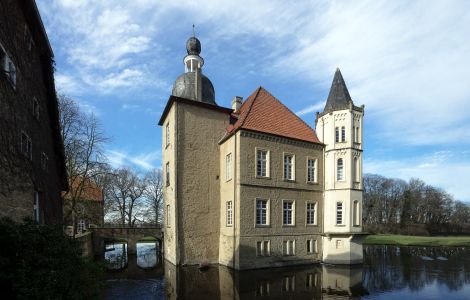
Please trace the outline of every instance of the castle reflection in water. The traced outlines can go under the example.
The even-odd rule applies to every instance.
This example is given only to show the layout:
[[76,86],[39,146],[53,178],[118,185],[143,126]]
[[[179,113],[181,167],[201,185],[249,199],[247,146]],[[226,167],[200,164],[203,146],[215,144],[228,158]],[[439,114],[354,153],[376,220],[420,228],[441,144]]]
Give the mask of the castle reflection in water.
[[357,299],[361,296],[366,295],[367,291],[362,287],[363,265],[353,266],[312,265],[286,268],[276,268],[255,270],[235,271],[223,266],[212,266],[201,272],[197,266],[191,266],[178,268],[166,261],[164,268],[165,272],[166,294],[166,299],[248,299],[265,297],[271,299]]

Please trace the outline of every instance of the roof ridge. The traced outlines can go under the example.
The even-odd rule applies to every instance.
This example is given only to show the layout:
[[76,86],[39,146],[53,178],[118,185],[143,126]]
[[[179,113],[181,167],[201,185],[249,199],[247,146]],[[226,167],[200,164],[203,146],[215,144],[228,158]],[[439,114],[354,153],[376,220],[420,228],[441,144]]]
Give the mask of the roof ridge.
[[301,118],[285,105],[276,97],[270,93],[270,92],[265,89],[261,87],[264,91],[265,91],[276,100],[283,106],[292,114],[298,119],[305,125],[309,128],[313,130],[316,136],[316,133],[312,127]]
[[[254,96],[252,101],[251,101],[250,105],[247,109],[247,111],[240,123],[240,127],[243,126],[247,118],[250,113],[255,101],[257,98],[261,89],[265,89],[261,87],[263,86],[259,86],[257,90],[255,95]],[[252,96],[254,94],[253,92]],[[250,94],[249,98],[251,96]]]

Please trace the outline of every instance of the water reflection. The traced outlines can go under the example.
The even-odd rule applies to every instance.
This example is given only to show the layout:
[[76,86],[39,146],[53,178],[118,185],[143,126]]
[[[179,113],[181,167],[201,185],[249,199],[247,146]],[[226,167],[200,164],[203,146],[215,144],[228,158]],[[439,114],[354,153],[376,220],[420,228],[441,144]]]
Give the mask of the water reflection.
[[142,268],[152,268],[156,266],[158,262],[157,253],[157,243],[155,242],[140,242],[136,244],[137,248],[137,265]]
[[127,265],[128,260],[127,257],[127,243],[123,242],[115,242],[111,243],[107,243],[105,246],[105,250],[104,257],[107,268],[113,270],[117,270],[125,268]]

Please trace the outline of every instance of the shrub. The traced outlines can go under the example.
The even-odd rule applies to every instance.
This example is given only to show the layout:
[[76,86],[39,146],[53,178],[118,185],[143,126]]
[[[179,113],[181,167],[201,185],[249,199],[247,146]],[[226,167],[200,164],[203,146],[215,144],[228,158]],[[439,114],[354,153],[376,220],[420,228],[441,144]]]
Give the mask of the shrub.
[[61,226],[36,225],[32,220],[26,220],[22,223],[16,223],[7,218],[1,218],[0,223],[0,287],[3,295],[9,295],[5,298],[12,299],[100,299],[100,277],[101,269],[90,259],[82,257],[81,248],[78,242],[64,235]]

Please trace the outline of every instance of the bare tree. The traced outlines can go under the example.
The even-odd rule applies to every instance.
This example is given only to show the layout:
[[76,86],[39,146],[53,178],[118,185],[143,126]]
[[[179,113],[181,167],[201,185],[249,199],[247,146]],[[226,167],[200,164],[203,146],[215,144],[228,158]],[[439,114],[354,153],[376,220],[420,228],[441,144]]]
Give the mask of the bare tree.
[[69,182],[69,190],[65,196],[66,200],[64,204],[65,210],[65,217],[72,219],[73,232],[75,235],[76,231],[77,215],[81,214],[77,202],[82,198],[82,194],[85,188],[89,183],[94,181],[95,177],[103,170],[100,167],[105,163],[105,157],[103,151],[103,145],[109,140],[104,134],[100,124],[94,115],[88,115],[80,111],[78,104],[73,100],[63,95],[59,95],[59,113],[62,137],[64,142],[65,155],[66,159],[66,166]]
[[155,224],[160,224],[162,221],[163,199],[163,181],[162,170],[158,169],[153,169],[147,173],[144,179],[146,185],[145,196],[150,216],[149,219],[152,219]]

